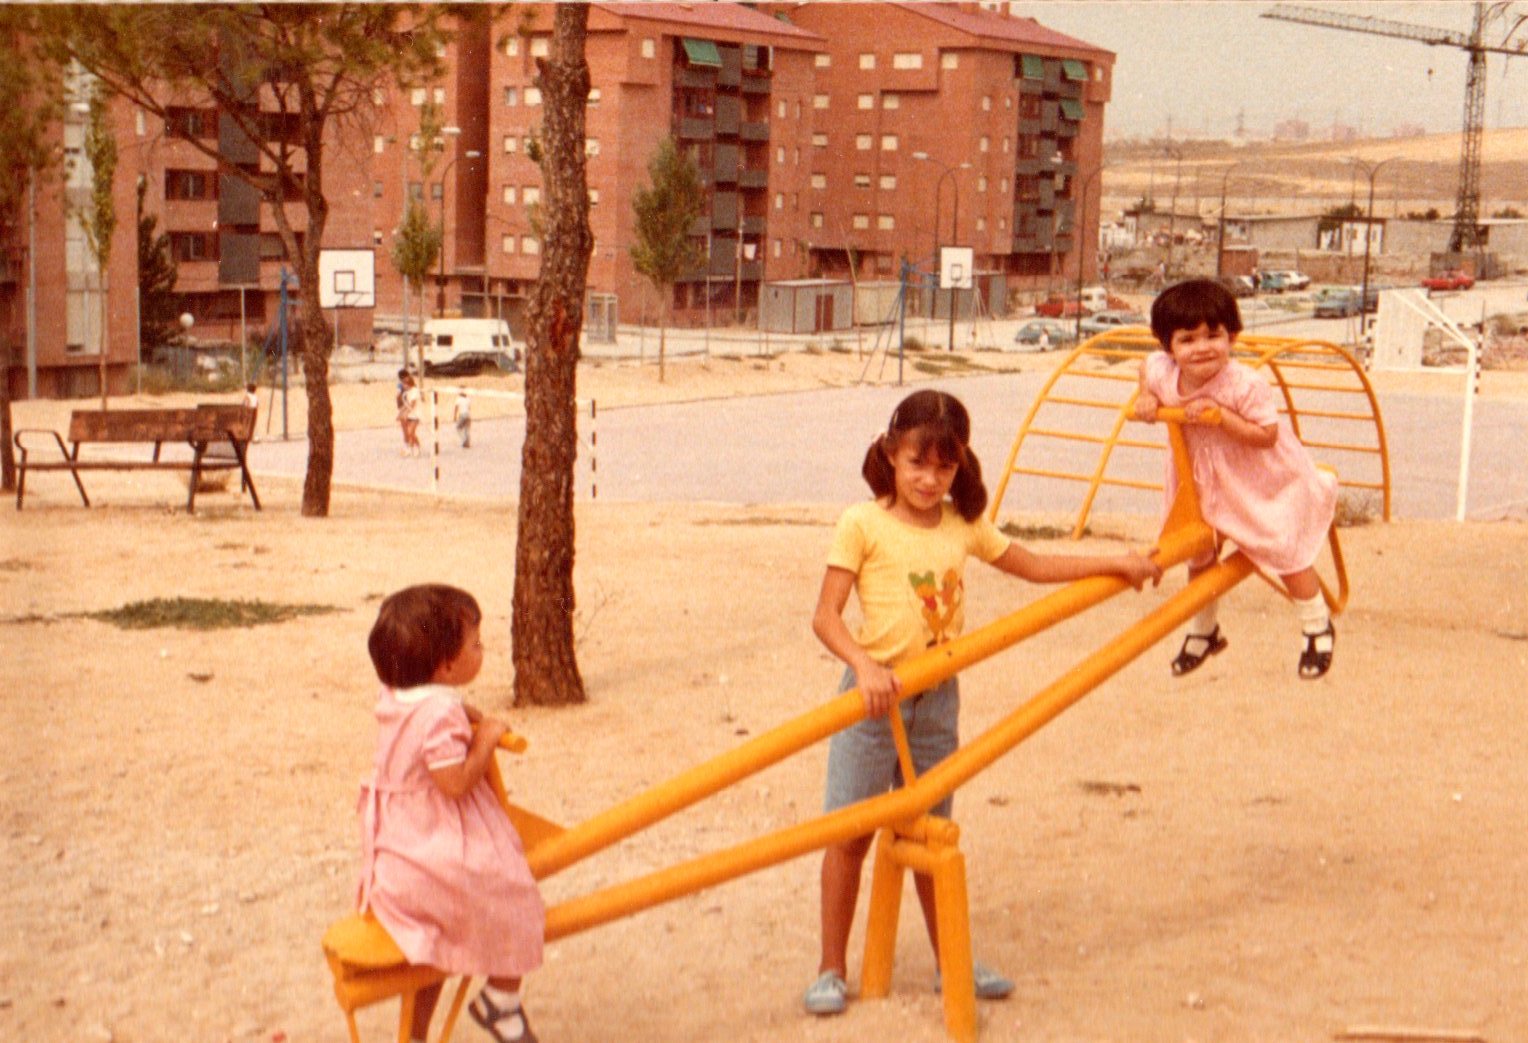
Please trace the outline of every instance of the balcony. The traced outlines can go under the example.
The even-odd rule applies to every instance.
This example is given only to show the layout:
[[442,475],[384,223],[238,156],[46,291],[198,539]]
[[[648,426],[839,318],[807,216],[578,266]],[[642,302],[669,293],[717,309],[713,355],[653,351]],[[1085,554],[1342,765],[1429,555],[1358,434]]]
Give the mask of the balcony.
[[715,131],[717,135],[726,136],[732,136],[738,133],[741,120],[741,105],[739,97],[722,95],[717,98],[715,104]]
[[771,81],[769,72],[765,70],[743,70],[741,88],[743,94],[754,95],[768,95],[771,91]]
[[715,136],[715,124],[713,119],[684,117],[679,120],[679,139],[684,140],[712,140]]
[[763,261],[744,261],[740,267],[739,278],[743,281],[761,281],[763,277]]
[[742,140],[752,142],[768,142],[770,138],[768,124],[763,122],[743,122],[739,128],[739,135]]
[[756,235],[762,235],[766,233],[767,229],[767,218],[763,216],[753,216],[745,215],[742,224],[742,228],[745,234]]
[[739,186],[744,189],[762,189],[768,187],[768,171],[763,169],[744,169],[739,173],[738,180]]
[[676,87],[699,88],[715,88],[717,81],[717,69],[709,67],[675,66],[674,83]]

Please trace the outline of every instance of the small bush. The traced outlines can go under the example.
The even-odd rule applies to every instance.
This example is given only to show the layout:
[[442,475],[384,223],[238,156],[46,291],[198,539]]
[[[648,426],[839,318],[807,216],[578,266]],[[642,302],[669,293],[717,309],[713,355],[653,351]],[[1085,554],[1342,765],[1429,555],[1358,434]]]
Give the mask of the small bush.
[[927,350],[927,347],[921,339],[915,336],[908,336],[903,338],[902,346],[905,351],[914,352],[919,352]]
[[[999,526],[999,531],[1015,539],[1026,540],[1045,540],[1070,538],[1072,532],[1070,528],[1041,524],[1025,525],[1010,521]],[[1091,534],[1091,528],[1085,525],[1082,534],[1086,536]]]
[[1370,490],[1344,490],[1339,493],[1335,511],[1334,523],[1339,528],[1357,527],[1369,524],[1381,514],[1378,494]]

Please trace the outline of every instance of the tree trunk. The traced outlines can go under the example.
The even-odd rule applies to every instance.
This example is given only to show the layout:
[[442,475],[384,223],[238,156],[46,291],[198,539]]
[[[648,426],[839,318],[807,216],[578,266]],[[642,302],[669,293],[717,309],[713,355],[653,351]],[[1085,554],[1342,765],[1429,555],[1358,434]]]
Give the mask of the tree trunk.
[[577,449],[576,377],[588,264],[592,250],[585,161],[585,112],[590,80],[583,49],[589,8],[582,4],[558,4],[555,9],[551,57],[537,61],[544,102],[542,177],[546,199],[541,270],[527,314],[526,411],[513,598],[512,645],[515,670],[515,704],[553,705],[584,702],[586,698],[574,651],[574,556],[573,475]]
[[664,287],[659,290],[661,295],[659,316],[660,328],[660,336],[658,350],[659,376],[660,383],[665,383],[665,366],[666,328],[672,291],[672,287]]
[[317,300],[316,292],[310,293],[307,287],[317,285],[316,270],[310,283],[304,275],[301,321],[303,333],[302,362],[307,400],[308,456],[301,507],[302,516],[328,517],[333,466],[334,434],[329,383],[329,349],[330,327]]
[[104,413],[108,408],[108,351],[110,326],[104,266],[103,264],[100,278],[101,294],[101,333],[99,347],[99,376],[101,399],[101,407]]
[[13,427],[8,370],[0,366],[0,490],[14,491],[16,482],[16,472],[13,440]]

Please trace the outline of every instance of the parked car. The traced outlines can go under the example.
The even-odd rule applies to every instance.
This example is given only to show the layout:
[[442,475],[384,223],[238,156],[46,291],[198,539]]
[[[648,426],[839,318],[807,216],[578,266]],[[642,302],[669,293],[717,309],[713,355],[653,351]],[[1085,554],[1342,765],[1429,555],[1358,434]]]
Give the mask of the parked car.
[[1441,274],[1427,277],[1421,281],[1421,286],[1431,291],[1445,291],[1465,289],[1471,289],[1475,283],[1475,279],[1465,271],[1458,269],[1452,269]]
[[1272,271],[1261,273],[1258,283],[1258,291],[1268,293],[1280,293],[1293,288],[1290,284],[1286,273]]
[[1252,297],[1255,291],[1250,278],[1246,276],[1225,276],[1216,280],[1231,293],[1234,298],[1241,299]]
[[457,354],[449,360],[437,362],[426,359],[423,373],[428,377],[460,377],[477,376],[486,373],[516,373],[520,367],[511,355],[501,351],[468,351]]
[[1342,318],[1357,315],[1360,310],[1360,289],[1352,287],[1325,287],[1316,294],[1314,305],[1314,317],[1319,318],[1335,317]]
[[1311,280],[1307,275],[1296,270],[1278,270],[1264,273],[1265,287],[1268,276],[1277,276],[1280,282],[1282,290],[1302,291],[1310,287]]
[[1035,315],[1054,318],[1067,317],[1076,317],[1079,313],[1079,303],[1075,297],[1066,297],[1058,295],[1053,295],[1046,298],[1035,305]]
[[1075,342],[1074,325],[1054,319],[1037,318],[1028,321],[1019,327],[1015,337],[1015,344],[1036,347],[1039,351],[1072,346]]
[[1111,309],[1080,319],[1080,329],[1082,336],[1091,336],[1130,326],[1148,326],[1148,321],[1145,316],[1135,312]]

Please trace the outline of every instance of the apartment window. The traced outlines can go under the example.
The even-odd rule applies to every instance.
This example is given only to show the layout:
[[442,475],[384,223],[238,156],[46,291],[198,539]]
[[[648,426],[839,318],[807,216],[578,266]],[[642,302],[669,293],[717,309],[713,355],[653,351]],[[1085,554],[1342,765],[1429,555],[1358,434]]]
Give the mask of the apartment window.
[[1006,135],[1002,140],[1002,153],[1007,154],[1010,150],[1010,139]]
[[895,190],[897,186],[897,177],[892,174],[882,174],[879,178],[879,185],[880,189],[887,191]]
[[651,59],[655,57],[656,51],[656,46],[653,38],[643,38],[641,42],[640,53],[642,58]]
[[212,173],[205,171],[177,170],[167,170],[165,174],[164,191],[166,200],[206,200],[216,198]]
[[522,236],[520,242],[521,253],[528,255],[539,255],[539,240],[531,236]]
[[1005,94],[1004,99],[1004,105],[1005,109],[1011,109],[1012,105],[1012,97]]
[[503,90],[503,104],[506,106],[515,106],[519,104],[519,90],[515,87],[505,87]]
[[386,138],[381,135],[375,135],[373,142],[373,149],[374,153],[379,155],[384,153],[386,146]]
[[852,227],[857,230],[864,230],[868,229],[870,224],[868,214],[854,214],[852,218]]
[[216,260],[218,256],[216,233],[188,232],[170,232],[170,244],[172,255],[177,262],[183,262]]
[[217,134],[217,114],[215,110],[205,110],[182,107],[172,107],[166,111],[166,132],[168,136],[182,138],[215,138]]
[[893,55],[893,68],[901,70],[916,70],[923,68],[923,56],[921,52],[898,52]]
[[517,187],[509,184],[502,187],[502,203],[514,205],[517,201]]
[[530,44],[529,52],[532,57],[548,57],[550,53],[550,37],[546,36],[538,36],[531,39]]
[[779,238],[773,240],[772,247],[772,256],[779,259],[782,255],[782,242]]
[[886,151],[897,151],[899,146],[898,136],[895,134],[884,134],[881,138],[881,150]]
[[856,148],[859,150],[870,150],[873,145],[873,136],[869,134],[860,134],[856,136]]
[[516,237],[511,234],[503,234],[501,238],[501,252],[505,254],[514,254],[516,251]]
[[783,193],[776,193],[774,200],[774,209],[779,210],[783,210],[784,206],[784,197]]
[[990,150],[990,138],[983,134],[979,139],[979,151],[985,153]]
[[531,87],[526,87],[524,95],[526,106],[539,106],[542,102],[542,95],[539,88]]
[[812,135],[812,145],[815,147],[827,147],[828,143],[828,134],[819,132]]
[[788,109],[787,103],[783,100],[777,101],[777,117],[780,119],[787,119]]
[[134,114],[135,118],[135,130],[136,136],[141,137],[145,136],[146,132],[146,125],[145,114],[142,109],[136,109]]
[[383,233],[379,230],[374,229],[373,236],[374,245],[379,246],[383,243]]
[[869,188],[871,183],[870,176],[868,173],[855,173],[853,180],[855,188]]
[[382,198],[384,190],[383,182],[379,180],[375,180],[373,184],[373,194],[374,198]]
[[1006,218],[999,218],[999,231],[1006,231],[1007,227],[1007,222]]
[[786,152],[784,146],[777,146],[776,155],[776,160],[778,165],[783,165],[786,161]]
[[1006,194],[1009,189],[1009,183],[1007,178],[1002,178],[1000,181],[1000,192]]
[[505,54],[512,57],[517,56],[520,52],[520,47],[519,38],[515,35],[511,34],[505,40],[503,49]]
[[541,202],[539,186],[525,186],[522,191],[522,201],[526,206],[537,205]]
[[874,107],[874,95],[869,93],[862,93],[857,96],[857,105],[860,110],[872,110]]
[[599,205],[600,197],[599,189],[595,188],[591,188],[588,192],[589,203],[591,207]]
[[878,230],[889,231],[894,230],[895,226],[894,217],[891,215],[886,215],[882,214],[877,216],[877,226]]
[[812,212],[810,215],[810,228],[819,229],[824,226],[824,214],[821,212]]
[[941,68],[945,70],[953,70],[958,68],[959,63],[958,54],[951,52],[941,53]]
[[445,88],[437,87],[433,91],[433,103],[437,106],[442,106],[445,104],[446,96]]
[[886,110],[895,110],[900,108],[900,95],[896,93],[887,93],[882,95],[882,107]]
[[386,92],[383,88],[377,87],[372,89],[372,104],[377,107],[383,106],[386,102]]
[[443,200],[443,182],[437,181],[430,183],[430,197],[432,201],[438,201]]
[[827,185],[825,174],[817,173],[813,173],[810,177],[810,186],[814,189],[826,189]]
[[985,95],[981,99],[981,107],[983,111],[991,111],[992,105],[992,101],[991,96]]
[[818,93],[813,95],[813,109],[826,110],[829,106],[829,95],[822,93]]
[[507,154],[511,154],[516,152],[518,148],[518,139],[513,136],[506,136],[503,140],[503,152]]
[[987,178],[984,174],[978,177],[977,184],[977,191],[983,193],[987,192],[988,182]]
[[876,66],[876,59],[874,53],[860,53],[858,58],[859,68],[862,70],[873,70]]
[[423,87],[414,87],[410,93],[410,103],[415,106],[422,106],[426,103],[427,97],[427,90]]
[[983,217],[978,217],[976,223],[976,230],[983,233],[986,229],[986,219]]
[[408,197],[413,200],[422,200],[424,190],[423,183],[418,181],[413,181],[408,183]]
[[586,138],[585,143],[585,147],[586,157],[594,157],[599,155],[600,151],[600,145],[598,139],[592,138]]
[[831,55],[826,53],[817,53],[814,58],[814,64],[816,68],[830,68],[832,62]]
[[602,99],[602,93],[600,88],[594,87],[591,88],[587,98],[587,107],[598,107]]

